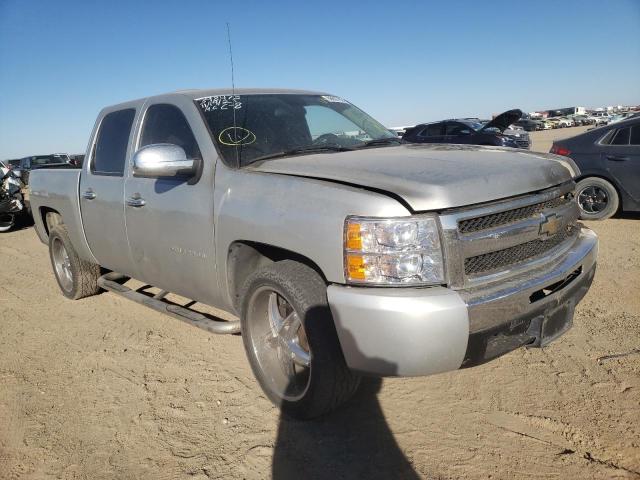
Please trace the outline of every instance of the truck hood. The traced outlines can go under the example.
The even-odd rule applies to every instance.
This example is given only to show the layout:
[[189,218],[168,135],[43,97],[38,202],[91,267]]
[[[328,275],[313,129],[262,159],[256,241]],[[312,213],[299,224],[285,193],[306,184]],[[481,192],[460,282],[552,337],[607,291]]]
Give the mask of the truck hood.
[[389,147],[365,149],[347,152],[304,155],[269,160],[250,165],[246,170],[312,178],[344,183],[391,193],[400,197],[415,211],[440,210],[477,204],[541,190],[570,180],[578,173],[566,158],[558,156],[506,148],[457,145],[412,144]]

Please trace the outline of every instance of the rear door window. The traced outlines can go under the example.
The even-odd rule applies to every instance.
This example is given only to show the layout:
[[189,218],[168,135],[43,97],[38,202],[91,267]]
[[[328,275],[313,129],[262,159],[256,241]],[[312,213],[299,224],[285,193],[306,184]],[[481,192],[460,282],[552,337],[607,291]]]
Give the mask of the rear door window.
[[469,128],[462,124],[456,123],[450,123],[446,125],[446,132],[445,134],[449,136],[455,136],[463,134],[467,134],[471,132]]
[[139,146],[142,147],[148,145],[163,143],[177,145],[183,148],[188,159],[200,159],[201,155],[200,150],[194,135],[183,113],[178,107],[168,104],[156,104],[149,107],[146,113]]
[[623,128],[618,130],[613,137],[610,143],[612,145],[628,145],[630,137],[630,127],[626,127],[628,128]]
[[433,124],[426,126],[420,134],[420,136],[425,137],[433,137],[442,135],[442,124],[440,123],[436,123],[438,124]]
[[636,125],[631,126],[630,141],[630,145],[639,146],[640,146],[640,124],[636,124]]
[[123,176],[128,143],[131,130],[135,114],[135,109],[125,109],[107,114],[103,119],[100,126],[94,150],[94,156],[91,167],[92,173],[100,175],[112,175]]

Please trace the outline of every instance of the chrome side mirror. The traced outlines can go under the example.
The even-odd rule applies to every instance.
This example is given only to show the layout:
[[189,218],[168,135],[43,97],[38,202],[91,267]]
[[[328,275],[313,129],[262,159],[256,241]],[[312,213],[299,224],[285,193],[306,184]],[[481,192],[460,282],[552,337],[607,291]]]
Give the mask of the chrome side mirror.
[[186,154],[183,148],[177,145],[171,144],[152,144],[141,148],[134,154],[133,161],[133,175],[139,177],[193,177],[197,172],[197,160],[193,159],[187,159]]

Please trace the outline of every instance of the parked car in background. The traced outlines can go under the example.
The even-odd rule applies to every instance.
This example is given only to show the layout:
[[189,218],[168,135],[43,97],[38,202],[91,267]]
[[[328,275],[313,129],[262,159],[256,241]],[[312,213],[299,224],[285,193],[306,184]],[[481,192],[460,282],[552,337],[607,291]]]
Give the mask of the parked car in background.
[[589,125],[595,123],[595,120],[587,115],[584,115],[580,114],[578,115],[574,115],[573,118],[575,125],[586,126],[584,125]]
[[553,128],[551,123],[547,121],[546,117],[545,119],[539,119],[535,120],[540,124],[541,127],[540,130],[549,130]]
[[512,123],[515,125],[521,127],[527,131],[533,131],[542,130],[543,128],[541,124],[538,120],[526,119],[520,119]]
[[581,219],[596,220],[609,218],[620,209],[624,211],[640,211],[640,118],[632,118],[626,120],[590,130],[582,134],[569,138],[555,141],[551,149],[551,153],[571,157],[580,169],[576,193],[581,212]]
[[26,185],[29,183],[29,176],[31,171],[43,168],[75,168],[68,154],[56,153],[56,154],[28,156],[20,159],[20,164],[15,168],[19,168],[23,173],[22,179]]
[[517,142],[515,137],[506,135],[502,133],[522,116],[522,110],[515,109],[502,113],[484,125],[479,119],[453,119],[437,122],[420,124],[410,129],[403,135],[402,141],[412,143],[440,143],[502,146],[516,148],[529,148],[529,142]]
[[591,115],[594,120],[594,124],[597,126],[606,125],[610,122],[611,118],[611,116],[606,112],[593,112]]
[[[530,149],[531,143],[529,133],[519,126],[513,124],[508,127],[502,132],[505,136],[509,137],[517,143],[520,148]],[[490,120],[483,120],[479,121],[484,125],[490,122]]]
[[574,123],[570,118],[566,117],[560,117],[559,116],[558,121],[559,128],[564,128],[573,127]]
[[554,129],[561,128],[559,122],[560,121],[556,118],[547,118],[546,122],[547,121],[550,124],[552,129]]

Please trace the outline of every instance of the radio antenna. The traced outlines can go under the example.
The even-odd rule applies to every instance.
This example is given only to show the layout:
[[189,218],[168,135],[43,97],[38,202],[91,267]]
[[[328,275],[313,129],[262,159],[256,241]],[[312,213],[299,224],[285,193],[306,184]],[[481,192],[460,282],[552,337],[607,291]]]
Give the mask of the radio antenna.
[[[233,58],[231,38],[230,31],[230,26],[229,22],[226,22],[227,37],[228,43],[230,61],[231,73],[232,97],[233,121],[233,140],[235,144],[238,140],[238,132],[236,122],[235,101],[236,103],[235,94],[234,64]],[[240,168],[239,151],[237,145],[236,147],[236,157],[237,167]]]

